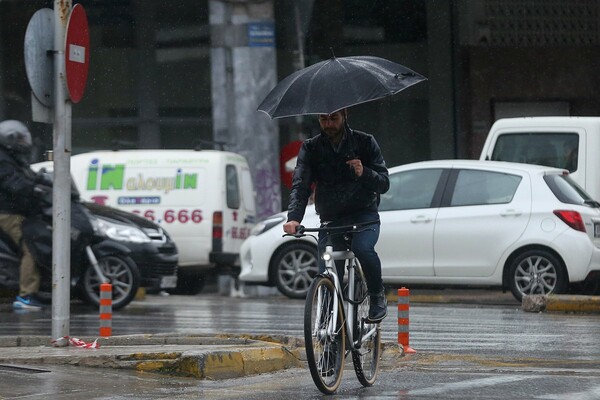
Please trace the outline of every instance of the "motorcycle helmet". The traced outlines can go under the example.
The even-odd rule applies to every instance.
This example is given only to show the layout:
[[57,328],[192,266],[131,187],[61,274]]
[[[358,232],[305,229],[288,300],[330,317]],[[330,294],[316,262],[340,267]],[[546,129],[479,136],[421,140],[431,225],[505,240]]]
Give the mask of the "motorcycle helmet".
[[15,120],[7,120],[0,122],[0,145],[11,153],[16,160],[23,164],[29,165],[28,163],[32,148],[32,140],[31,135],[27,127],[19,121]]

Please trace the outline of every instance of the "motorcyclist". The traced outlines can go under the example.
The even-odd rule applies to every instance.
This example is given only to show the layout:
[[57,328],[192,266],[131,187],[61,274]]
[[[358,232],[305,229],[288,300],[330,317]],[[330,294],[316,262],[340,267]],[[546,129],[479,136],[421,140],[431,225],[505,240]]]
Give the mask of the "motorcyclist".
[[40,287],[40,274],[30,251],[22,238],[22,224],[25,218],[32,214],[38,204],[38,193],[36,189],[36,175],[29,166],[32,147],[31,135],[28,129],[22,122],[15,120],[6,120],[0,123],[0,228],[10,236],[14,242],[20,246],[21,252],[19,294],[13,303],[13,309],[40,310],[44,306],[37,294]]

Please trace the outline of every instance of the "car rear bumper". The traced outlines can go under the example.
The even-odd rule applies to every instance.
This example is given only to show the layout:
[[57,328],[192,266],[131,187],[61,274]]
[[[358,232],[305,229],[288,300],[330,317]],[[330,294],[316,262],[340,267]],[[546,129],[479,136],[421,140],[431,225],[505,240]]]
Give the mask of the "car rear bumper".
[[581,236],[586,234],[571,229],[567,229],[555,238],[552,244],[561,256],[567,267],[569,276],[570,283],[579,282],[584,281],[591,271],[600,270],[600,248],[598,248],[589,240],[581,240]]
[[239,277],[240,280],[246,282],[265,283],[269,282],[268,273],[270,259],[260,257],[268,252],[264,251],[253,251],[255,246],[258,244],[255,236],[251,236],[243,242],[240,251],[240,255],[241,271]]
[[600,249],[595,247],[594,246],[594,250],[592,252],[592,256],[590,264],[588,269],[581,280],[585,280],[590,274],[600,274]]

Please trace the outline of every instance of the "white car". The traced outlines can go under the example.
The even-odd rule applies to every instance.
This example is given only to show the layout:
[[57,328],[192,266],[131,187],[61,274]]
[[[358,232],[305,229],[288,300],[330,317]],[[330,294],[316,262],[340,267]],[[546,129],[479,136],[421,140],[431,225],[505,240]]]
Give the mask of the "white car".
[[[382,196],[380,205],[381,231],[376,250],[381,258],[384,283],[388,285],[465,285],[509,288],[519,301],[526,294],[564,293],[572,283],[588,280],[595,282],[600,281],[600,205],[571,180],[566,170],[526,164],[472,160],[442,160],[408,164],[390,169],[390,190]],[[283,237],[282,225],[286,219],[285,211],[259,223],[241,248],[241,281],[277,286],[284,295],[296,298],[303,297],[317,271],[315,239]],[[302,224],[308,227],[318,227],[319,221],[313,206],[309,206]]]

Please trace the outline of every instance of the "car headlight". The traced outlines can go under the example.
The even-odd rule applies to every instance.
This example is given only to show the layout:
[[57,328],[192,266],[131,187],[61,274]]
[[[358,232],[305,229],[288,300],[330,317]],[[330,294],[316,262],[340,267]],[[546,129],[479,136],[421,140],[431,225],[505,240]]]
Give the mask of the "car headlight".
[[277,225],[283,222],[286,218],[282,216],[273,216],[275,217],[270,217],[257,223],[250,231],[250,235],[259,235],[267,231]]
[[139,243],[146,243],[151,242],[151,238],[141,230],[131,225],[124,224],[98,217],[92,219],[92,223],[96,232],[109,238],[117,241]]

